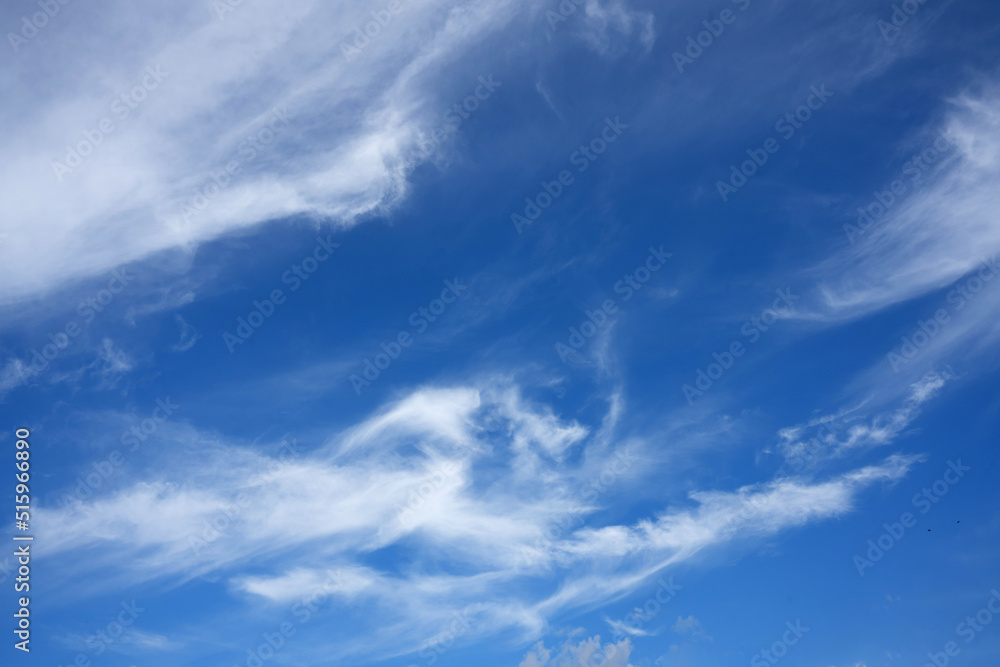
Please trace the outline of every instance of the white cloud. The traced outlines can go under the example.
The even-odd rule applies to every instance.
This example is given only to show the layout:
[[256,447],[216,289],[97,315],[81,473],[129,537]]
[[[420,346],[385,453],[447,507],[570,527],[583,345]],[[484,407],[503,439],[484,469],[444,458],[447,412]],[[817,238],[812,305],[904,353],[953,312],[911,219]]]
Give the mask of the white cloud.
[[[263,597],[276,602],[286,602],[300,599],[313,591],[325,586],[330,573],[317,570],[298,568],[276,577],[239,577],[233,580],[233,584],[238,590]],[[377,573],[366,568],[353,567],[340,567],[333,573],[330,593],[339,595],[351,596],[360,592],[373,585],[378,578]]]
[[163,651],[170,650],[175,650],[181,647],[181,643],[173,640],[163,635],[152,633],[148,633],[131,627],[122,638],[122,643],[128,645],[140,648],[144,651],[153,650]]
[[[631,9],[624,0],[587,0],[583,7],[583,15],[580,20],[581,25],[577,30],[590,48],[605,56],[617,56],[625,51],[630,40],[634,36],[647,52],[651,49],[655,41],[654,17],[652,13]],[[574,21],[573,16],[568,21]]]
[[[597,497],[579,496],[579,489],[615,464],[618,445],[611,432],[622,411],[621,400],[613,398],[601,429],[595,433],[523,398],[516,387],[491,378],[480,387],[420,388],[312,452],[277,459],[206,434],[174,443],[154,460],[143,481],[109,490],[73,507],[38,509],[40,557],[59,558],[64,587],[79,588],[99,580],[101,588],[130,586],[154,580],[185,581],[202,576],[225,576],[234,594],[268,604],[287,604],[321,590],[338,604],[364,605],[375,611],[360,618],[359,640],[338,645],[338,656],[371,649],[373,638],[389,653],[425,648],[460,613],[471,637],[514,628],[526,638],[538,637],[554,614],[622,597],[664,568],[739,539],[760,538],[852,511],[859,492],[871,484],[899,479],[917,459],[899,456],[820,482],[794,478],[730,490],[691,492],[689,502],[627,524],[591,524]],[[412,567],[376,566],[370,557],[388,547],[408,553]],[[637,483],[650,471],[638,465],[619,471]],[[546,531],[562,516],[581,519],[555,533]],[[548,664],[567,664],[587,646],[580,645]],[[581,448],[571,466],[562,455],[570,448]],[[532,549],[538,557],[526,565],[521,554]],[[488,420],[500,414],[500,428],[485,428]],[[642,443],[632,439],[635,457],[642,457]],[[323,588],[331,575],[337,583]]]
[[940,153],[932,147],[938,133],[930,132],[912,145],[919,150],[928,148],[937,155],[933,166],[914,182],[906,181],[907,192],[890,203],[884,217],[877,219],[859,239],[816,269],[823,301],[822,316],[837,319],[857,317],[943,287],[977,268],[984,259],[991,258],[1000,248],[1000,229],[995,223],[995,213],[1000,207],[1000,190],[995,186],[1000,176],[1000,84],[986,83],[976,91],[968,90],[953,99],[940,131],[955,147]]
[[[55,21],[15,59],[7,59],[0,72],[10,78],[23,76],[15,65],[44,57],[73,64],[64,70],[44,71],[44,84],[20,87],[17,114],[7,114],[0,146],[5,156],[0,175],[6,185],[0,196],[6,222],[0,267],[4,303],[17,302],[75,280],[170,249],[190,251],[209,239],[264,222],[300,214],[319,222],[350,226],[363,216],[392,209],[407,193],[409,172],[428,157],[417,143],[437,125],[459,80],[489,73],[469,70],[469,55],[502,30],[529,5],[518,0],[466,0],[460,4],[411,0],[350,60],[342,49],[356,38],[355,28],[371,21],[371,11],[385,11],[385,1],[323,3],[309,0],[247,2],[220,18],[201,0],[172,3],[168,9],[129,5],[127,22],[117,18],[120,4],[106,0],[92,6],[93,25]],[[601,49],[609,49],[609,32],[649,43],[652,15],[632,13],[618,0],[603,4],[589,0],[583,24]],[[55,168],[72,151],[88,153],[67,173]],[[231,162],[239,172],[231,176],[223,172]]]
[[99,372],[102,378],[106,381],[112,381],[122,374],[127,372],[132,369],[134,363],[130,356],[122,350],[116,348],[110,339],[104,338],[99,349],[98,358],[100,365]]
[[[422,74],[458,61],[476,40],[504,26],[515,3],[476,1],[444,11],[430,3],[411,3],[350,63],[339,47],[385,3],[321,3],[303,1],[245,3],[221,21],[199,1],[172,5],[169,18],[158,11],[156,39],[94,40],[90,30],[51,27],[49,32],[60,40],[30,46],[86,54],[66,76],[48,82],[44,95],[22,100],[36,110],[8,128],[3,140],[6,159],[0,172],[10,185],[0,197],[9,219],[2,274],[7,301],[56,287],[62,282],[173,248],[189,249],[224,232],[301,212],[349,224],[358,216],[388,206],[404,195],[415,141],[437,93]],[[67,144],[77,144],[107,116],[116,126],[78,167],[57,181],[51,163],[64,161]],[[113,101],[142,81],[147,65],[166,74],[125,119],[117,118]],[[220,189],[208,184],[208,205],[185,219],[180,208],[211,181],[210,174],[234,159],[241,172]],[[261,131],[268,144],[253,148],[246,138]],[[275,109],[286,109],[291,121],[270,123]],[[94,29],[107,33],[119,28],[112,23]],[[388,66],[392,62],[410,62],[400,71]]]
[[702,639],[711,641],[712,637],[706,634],[701,621],[690,615],[686,618],[678,616],[677,620],[671,628],[675,633],[689,635],[696,639]]
[[655,633],[630,625],[626,622],[605,617],[605,621],[609,626],[614,636],[649,636]]
[[[96,358],[89,362],[69,370],[56,370],[45,357],[38,355],[31,359],[10,358],[0,373],[0,398],[10,391],[22,385],[28,385],[34,382],[43,382],[49,384],[65,384],[77,388],[85,379],[93,380],[93,387],[97,389],[107,389],[115,387],[121,378],[135,367],[135,360],[125,351],[117,347],[111,339],[104,337],[96,347]],[[57,348],[56,353],[56,359],[62,348]],[[55,343],[48,346],[56,349]]]
[[538,642],[528,653],[518,667],[589,667],[595,663],[606,667],[634,667],[628,662],[632,651],[631,641],[627,638],[616,643],[610,643],[602,646],[599,634],[582,641],[575,645],[568,640],[553,657],[552,650],[546,648],[542,642]]
[[[1000,246],[1000,229],[995,223],[995,212],[1000,206],[1000,191],[995,185],[1000,177],[1000,82],[983,80],[949,100],[944,117],[900,146],[899,172],[878,186],[882,202],[869,195],[857,203],[872,215],[862,233],[852,210],[846,229],[854,240],[806,273],[816,283],[818,297],[811,308],[802,306],[795,315],[801,319],[827,323],[841,323],[882,311],[901,303],[938,293],[911,322],[900,326],[870,368],[856,379],[853,390],[893,399],[904,394],[926,373],[949,365],[972,372],[993,368],[1000,362],[996,352],[1000,329],[995,313],[1000,306],[1000,269],[996,259]],[[898,177],[904,188],[902,194],[889,192],[889,179]]]
[[956,379],[954,375],[946,371],[936,373],[928,373],[908,387],[908,396],[898,408],[870,417],[864,417],[856,413],[861,406],[812,420],[804,424],[781,429],[778,433],[780,440],[777,448],[794,470],[813,469],[830,459],[842,456],[852,451],[891,444],[917,418],[923,405],[937,394],[948,381]]
[[184,320],[181,315],[175,313],[175,320],[180,328],[180,338],[178,342],[170,346],[171,350],[178,353],[185,352],[192,348],[201,337],[194,327]]
[[17,357],[12,357],[0,372],[0,399],[8,392],[18,387],[30,377],[31,373],[26,363]]

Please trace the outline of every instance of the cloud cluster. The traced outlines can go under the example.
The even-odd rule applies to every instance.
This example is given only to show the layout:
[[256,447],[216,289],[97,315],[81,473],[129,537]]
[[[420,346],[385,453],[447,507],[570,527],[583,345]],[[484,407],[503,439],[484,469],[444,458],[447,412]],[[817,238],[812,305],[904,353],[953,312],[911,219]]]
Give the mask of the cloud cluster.
[[608,643],[602,647],[599,635],[581,641],[575,645],[569,640],[553,656],[553,650],[546,648],[542,641],[533,646],[523,660],[519,663],[519,667],[589,667],[594,664],[599,664],[605,667],[635,667],[628,662],[632,651],[631,641],[627,638],[616,643]]
[[[7,184],[0,196],[6,222],[0,256],[1,303],[10,303],[166,250],[190,250],[221,235],[296,214],[343,226],[391,208],[406,195],[412,168],[433,157],[419,145],[438,124],[460,82],[488,73],[489,62],[473,70],[481,45],[522,15],[527,4],[516,0],[467,0],[457,3],[403,1],[384,27],[372,18],[388,14],[385,2],[257,1],[217,11],[199,0],[174,3],[167,9],[129,6],[126,12],[114,0],[103,0],[90,8],[95,26],[55,20],[2,71],[10,79],[23,79],[18,103],[32,112],[7,116],[0,146],[5,156],[0,175]],[[652,16],[631,11],[619,0],[607,3],[587,1],[583,31],[599,51],[607,51],[616,40],[638,38],[649,46]],[[48,62],[69,62],[72,66],[51,70]]]
[[891,444],[917,418],[923,405],[937,395],[947,382],[955,379],[954,375],[947,371],[929,373],[909,386],[908,395],[899,407],[869,418],[859,413],[864,404],[833,414],[820,417],[803,424],[781,429],[778,433],[779,442],[776,448],[793,470],[814,469],[822,464],[851,452]]
[[[338,582],[331,592],[338,604],[361,604],[377,610],[378,625],[363,630],[397,652],[425,648],[456,613],[468,619],[470,637],[510,629],[535,638],[556,614],[622,597],[667,566],[740,538],[762,537],[851,511],[858,493],[875,482],[896,480],[905,474],[915,459],[899,456],[823,481],[788,479],[726,491],[692,492],[689,506],[677,506],[627,524],[594,524],[591,517],[604,500],[591,483],[615,468],[620,446],[611,429],[622,407],[616,398],[603,425],[595,430],[558,416],[548,407],[526,399],[517,386],[494,379],[481,385],[418,389],[314,449],[278,460],[255,449],[204,437],[178,443],[140,481],[68,507],[38,510],[40,556],[61,559],[60,573],[79,582],[100,571],[106,585],[125,587],[154,581],[183,582],[199,576],[224,577],[233,595],[265,604],[287,604],[311,595],[333,571]],[[642,466],[617,467],[633,487],[643,484]],[[377,555],[387,548],[410,555],[392,568]],[[581,645],[546,664],[568,664],[587,647]],[[371,648],[366,644],[338,646],[346,654]],[[631,456],[642,459],[642,443],[630,442]],[[576,517],[568,527],[552,531],[566,517]],[[526,564],[522,556],[526,548],[537,556]]]

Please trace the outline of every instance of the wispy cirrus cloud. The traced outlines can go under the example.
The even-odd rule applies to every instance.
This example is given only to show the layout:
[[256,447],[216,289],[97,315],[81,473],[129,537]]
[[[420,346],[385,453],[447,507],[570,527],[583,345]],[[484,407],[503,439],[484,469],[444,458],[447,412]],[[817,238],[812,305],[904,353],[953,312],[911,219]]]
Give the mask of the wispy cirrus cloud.
[[[517,386],[494,379],[481,386],[418,389],[314,450],[281,462],[248,447],[199,436],[177,445],[137,482],[63,509],[38,510],[45,548],[39,556],[60,559],[64,575],[84,582],[84,572],[104,572],[102,587],[140,586],[155,581],[180,583],[204,576],[225,577],[232,595],[263,605],[286,604],[309,596],[334,571],[337,583],[330,591],[337,603],[376,610],[376,626],[361,618],[360,639],[325,648],[343,657],[370,651],[374,636],[387,656],[425,648],[455,613],[469,620],[468,638],[513,630],[526,639],[537,637],[557,614],[619,599],[665,568],[684,562],[705,550],[769,536],[853,511],[860,493],[873,484],[894,482],[906,474],[917,458],[898,455],[821,481],[793,478],[749,485],[732,491],[695,491],[685,502],[627,523],[595,524],[591,516],[603,505],[602,492],[581,495],[578,490],[610,470],[642,484],[641,466],[617,467],[615,455],[622,445],[611,430],[621,415],[621,398],[612,398],[603,426],[593,430],[557,415],[547,406],[525,399]],[[413,566],[389,566],[377,556],[385,549],[409,553]],[[553,534],[547,530],[568,515],[581,518],[576,526]],[[642,443],[630,437],[631,456],[642,456]],[[525,548],[536,556],[525,564]],[[198,450],[196,460],[184,452]]]
[[[0,270],[3,303],[17,302],[87,276],[168,250],[190,251],[214,237],[276,219],[300,216],[339,225],[353,225],[361,216],[389,210],[406,196],[412,169],[432,157],[419,144],[440,123],[441,107],[460,85],[439,77],[443,70],[473,81],[484,71],[469,73],[468,59],[531,6],[518,0],[470,0],[460,3],[404,2],[371,37],[362,32],[374,12],[385,12],[386,2],[320,3],[313,0],[245,2],[220,16],[200,0],[175,3],[165,12],[106,0],[92,7],[93,26],[56,20],[4,69],[8,79],[22,82],[20,103],[32,114],[6,114],[1,175],[8,184],[0,196],[7,218]],[[621,40],[651,40],[649,15],[640,16],[622,4],[590,1],[586,9],[587,34],[603,52]],[[72,67],[50,70],[43,63],[54,54],[52,61],[74,62]],[[13,9],[2,17],[10,24],[20,19]],[[86,52],[86,60],[67,56]],[[135,15],[155,12],[155,19]]]
[[920,413],[922,406],[936,396],[946,383],[955,379],[955,375],[947,371],[929,373],[909,386],[908,394],[899,407],[871,416],[860,412],[865,403],[836,413],[813,419],[803,424],[784,428],[778,432],[779,440],[777,450],[795,470],[814,469],[834,459],[842,457],[849,453],[891,444],[903,433]]
[[[946,114],[940,125],[926,130],[924,140],[913,143],[938,157],[924,157],[926,163],[934,165],[911,186],[917,189],[906,197],[889,194],[893,199],[882,217],[877,217],[864,237],[840,251],[814,269],[822,299],[819,312],[804,312],[803,317],[820,317],[838,320],[855,318],[944,287],[981,266],[982,262],[1000,251],[1000,231],[994,218],[1000,204],[1000,194],[995,186],[1000,174],[1000,84],[986,79],[949,100]],[[931,144],[939,131],[955,148],[943,154]]]

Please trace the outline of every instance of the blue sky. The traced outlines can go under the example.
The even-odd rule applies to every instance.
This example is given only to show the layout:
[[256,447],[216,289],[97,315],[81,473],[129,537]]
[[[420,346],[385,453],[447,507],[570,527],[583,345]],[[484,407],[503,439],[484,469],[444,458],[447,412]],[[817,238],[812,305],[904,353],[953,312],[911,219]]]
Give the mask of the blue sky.
[[[1000,654],[1000,501],[995,497],[999,328],[1000,12],[987,0],[643,2],[632,0],[323,3],[218,0],[149,7],[126,3],[7,3],[0,12],[9,48],[0,65],[5,90],[0,233],[0,434],[14,473],[15,429],[30,428],[33,555],[31,576],[32,656],[5,645],[5,664],[164,666],[342,665],[539,667],[995,665]],[[15,561],[0,558],[4,608],[15,610]],[[2,498],[14,506],[13,474]]]

